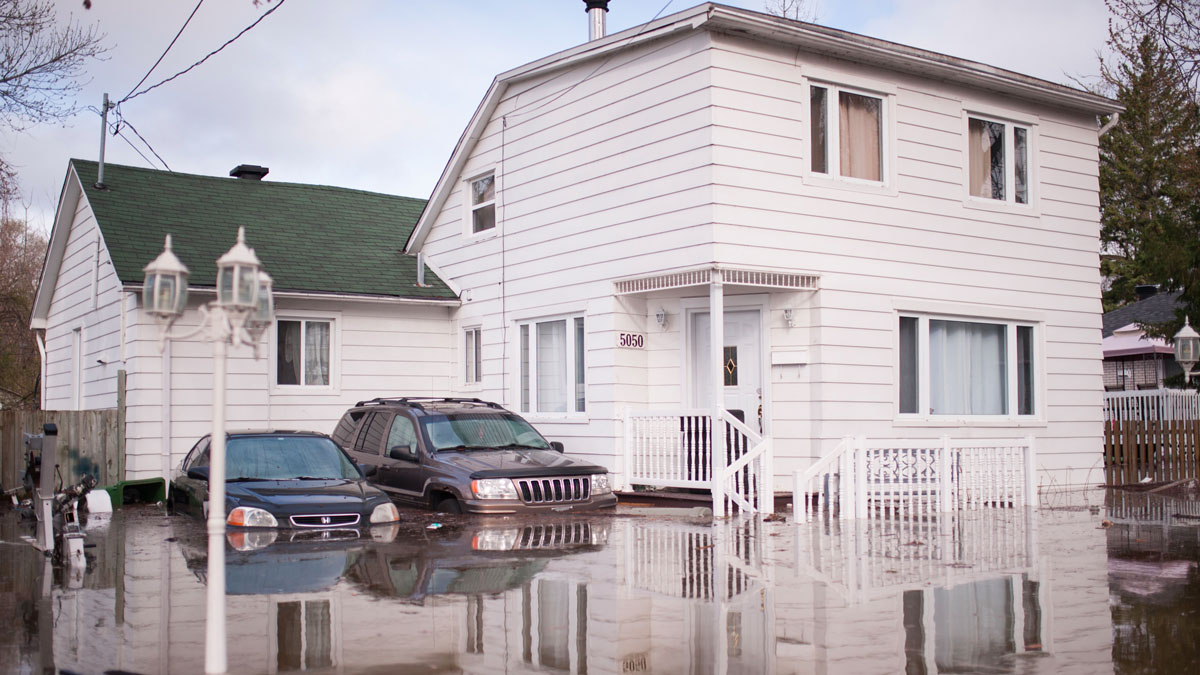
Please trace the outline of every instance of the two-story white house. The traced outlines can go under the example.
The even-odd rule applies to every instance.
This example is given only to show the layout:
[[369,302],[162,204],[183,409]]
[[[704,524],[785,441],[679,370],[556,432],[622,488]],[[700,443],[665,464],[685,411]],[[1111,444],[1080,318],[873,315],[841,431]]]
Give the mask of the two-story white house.
[[[828,28],[708,2],[497,75],[462,135],[408,243],[463,294],[453,317],[458,344],[457,391],[500,401],[526,415],[570,450],[611,466],[628,483],[680,486],[708,480],[724,444],[726,462],[762,444],[760,471],[784,491],[793,472],[834,451],[847,435],[881,439],[1031,439],[1042,486],[1085,483],[1099,459],[1102,435],[1097,150],[1100,118],[1121,110],[1115,102],[1086,92],[977,63]],[[707,442],[712,419],[721,434]]]

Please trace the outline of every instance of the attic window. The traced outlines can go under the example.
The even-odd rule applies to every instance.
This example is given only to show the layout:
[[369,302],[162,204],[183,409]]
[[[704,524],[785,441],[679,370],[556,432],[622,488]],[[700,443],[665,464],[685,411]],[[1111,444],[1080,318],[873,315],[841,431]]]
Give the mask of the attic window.
[[474,234],[493,229],[496,225],[494,172],[490,172],[470,181],[470,197],[471,233]]

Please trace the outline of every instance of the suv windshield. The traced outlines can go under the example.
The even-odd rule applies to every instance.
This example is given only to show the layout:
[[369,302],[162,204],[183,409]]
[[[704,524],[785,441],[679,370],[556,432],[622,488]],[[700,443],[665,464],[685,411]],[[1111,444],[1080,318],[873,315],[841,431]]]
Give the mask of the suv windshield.
[[548,449],[550,445],[530,424],[520,417],[509,414],[479,413],[451,413],[442,415],[429,415],[420,419],[433,451],[456,448],[478,449],[515,448]]
[[282,436],[254,436],[230,438],[227,442],[227,480],[247,479],[270,480],[311,479],[356,479],[361,477],[356,467],[332,441],[324,437]]

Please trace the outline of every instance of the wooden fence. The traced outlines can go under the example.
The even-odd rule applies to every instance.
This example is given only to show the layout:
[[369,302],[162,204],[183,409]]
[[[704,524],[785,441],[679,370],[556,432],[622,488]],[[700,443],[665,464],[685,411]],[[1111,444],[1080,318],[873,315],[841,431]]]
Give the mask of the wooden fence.
[[1200,476],[1200,394],[1193,391],[1156,390],[1140,392],[1113,392],[1105,395],[1105,429],[1104,458],[1107,484],[1114,485],[1136,483],[1146,480],[1157,482],[1171,481]]
[[119,409],[82,411],[38,411],[10,410],[0,411],[0,483],[5,491],[20,486],[25,469],[25,447],[23,433],[41,434],[45,423],[55,423],[58,429],[57,458],[62,485],[67,485],[76,482],[85,474],[94,475],[101,486],[113,485],[123,480],[124,466],[124,417]]

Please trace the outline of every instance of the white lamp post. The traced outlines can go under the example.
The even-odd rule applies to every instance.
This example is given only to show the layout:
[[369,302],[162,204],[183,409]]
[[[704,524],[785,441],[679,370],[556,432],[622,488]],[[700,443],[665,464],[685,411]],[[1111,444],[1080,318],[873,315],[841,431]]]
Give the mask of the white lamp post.
[[189,339],[203,334],[205,340],[213,344],[214,360],[212,431],[210,445],[207,528],[208,539],[205,673],[225,673],[227,668],[225,617],[225,435],[226,355],[228,345],[252,344],[258,357],[257,342],[273,319],[272,283],[253,251],[244,242],[244,228],[239,228],[237,244],[217,260],[217,300],[200,308],[201,320],[196,330],[182,334],[171,334],[170,328],[182,313],[186,303],[188,270],[171,251],[171,236],[167,235],[163,253],[145,267],[144,307],[160,324],[160,352],[168,339]]
[[1176,361],[1184,370],[1184,382],[1186,386],[1191,376],[1191,372],[1200,358],[1200,335],[1191,327],[1189,318],[1185,316],[1185,325],[1174,335],[1174,354]]

